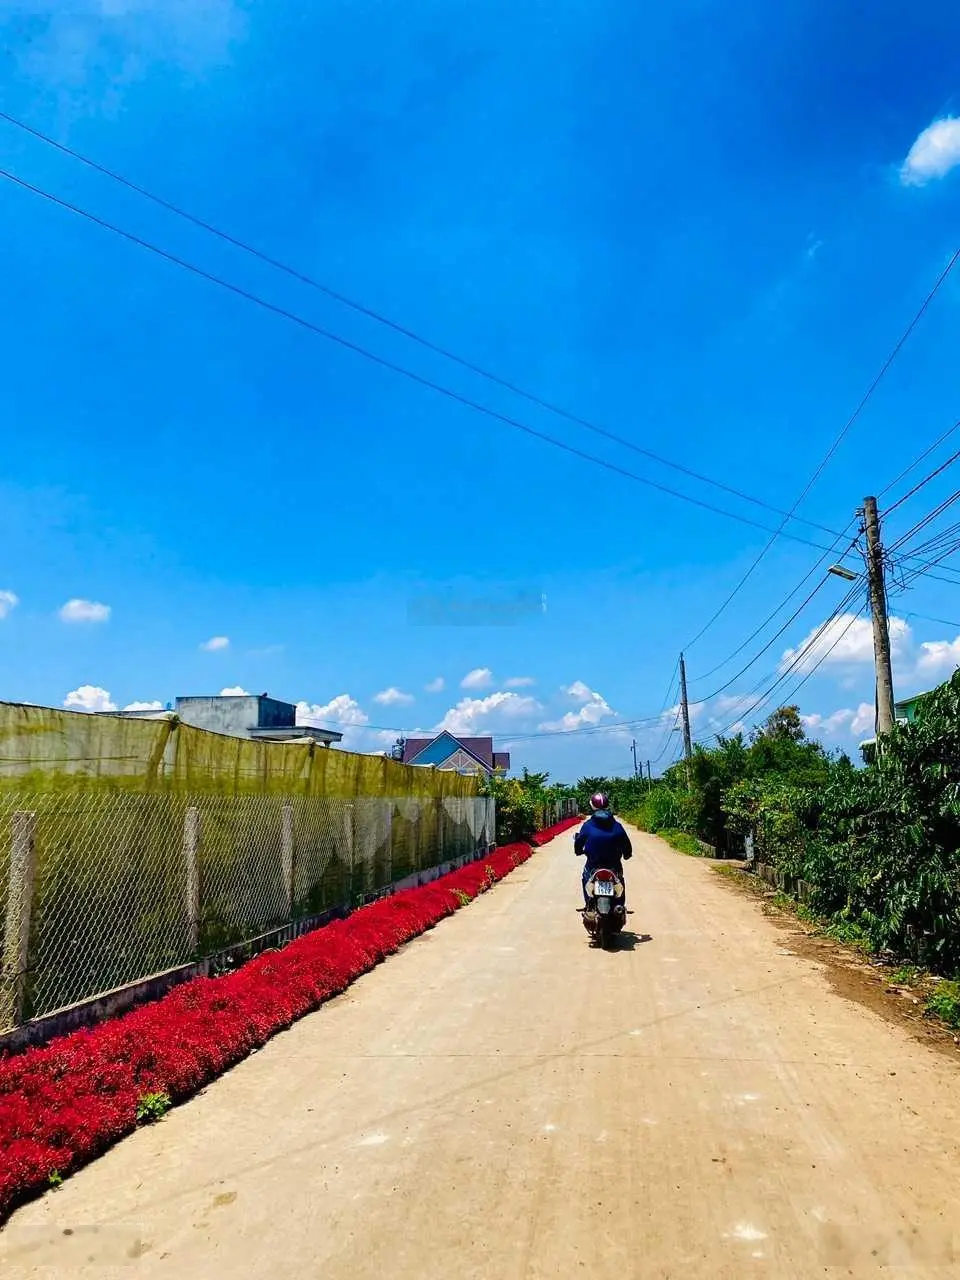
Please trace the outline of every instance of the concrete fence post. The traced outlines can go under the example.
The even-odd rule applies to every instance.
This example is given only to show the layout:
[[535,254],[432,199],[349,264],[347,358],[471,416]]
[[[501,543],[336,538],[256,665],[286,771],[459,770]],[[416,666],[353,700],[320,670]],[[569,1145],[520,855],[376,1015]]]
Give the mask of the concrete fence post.
[[200,878],[199,874],[200,812],[197,806],[190,805],[185,810],[182,848],[185,868],[185,911],[187,927],[187,942],[189,953],[195,953],[199,950],[200,940]]
[[293,806],[288,802],[283,805],[281,815],[281,861],[283,897],[285,912],[288,918],[292,917],[294,901],[294,835]]
[[347,872],[349,886],[345,895],[345,905],[349,907],[353,906],[353,894],[355,859],[355,832],[354,807],[352,803],[348,803],[345,807],[344,819]]
[[11,848],[3,945],[2,978],[0,985],[0,1029],[13,1027],[23,1022],[25,1013],[26,975],[29,959],[30,930],[36,872],[37,851],[36,844],[36,812],[15,810],[11,816]]

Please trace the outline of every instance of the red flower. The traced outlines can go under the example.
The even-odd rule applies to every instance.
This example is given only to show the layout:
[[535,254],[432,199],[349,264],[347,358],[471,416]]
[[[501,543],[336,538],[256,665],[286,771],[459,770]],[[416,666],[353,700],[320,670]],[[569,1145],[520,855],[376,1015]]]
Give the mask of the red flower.
[[137,1126],[137,1101],[146,1093],[165,1092],[176,1101],[187,1097],[282,1029],[342,991],[360,975],[495,883],[533,854],[529,844],[509,845],[428,885],[396,893],[290,943],[282,951],[263,954],[233,973],[217,979],[198,978],[174,988],[168,995],[117,1020],[72,1033],[48,1045],[0,1059],[0,1220],[18,1199],[45,1186],[51,1175],[68,1173]]

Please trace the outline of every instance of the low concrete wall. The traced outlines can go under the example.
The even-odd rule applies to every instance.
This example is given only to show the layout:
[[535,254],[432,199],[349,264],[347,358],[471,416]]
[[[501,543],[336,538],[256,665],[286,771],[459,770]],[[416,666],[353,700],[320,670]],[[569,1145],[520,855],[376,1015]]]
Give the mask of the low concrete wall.
[[815,893],[815,885],[805,881],[786,876],[770,864],[766,863],[756,863],[756,873],[766,882],[789,896],[795,897],[805,904],[812,900]]

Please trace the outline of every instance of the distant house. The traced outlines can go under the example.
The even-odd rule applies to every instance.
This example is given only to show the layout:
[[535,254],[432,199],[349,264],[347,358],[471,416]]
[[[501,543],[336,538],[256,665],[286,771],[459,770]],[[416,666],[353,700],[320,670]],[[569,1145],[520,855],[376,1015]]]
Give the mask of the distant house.
[[[271,698],[267,694],[253,695],[233,695],[177,697],[174,713],[182,723],[224,735],[276,742],[311,739],[327,747],[342,740],[342,733],[330,730],[298,725],[296,719],[297,705]],[[128,711],[119,714],[137,718],[159,718],[172,713],[156,711]]]
[[494,752],[492,737],[458,737],[445,730],[433,738],[409,738],[405,740],[402,758],[403,763],[456,771],[462,774],[490,774],[495,770],[509,771],[510,765],[510,756],[508,752]]
[[[932,691],[925,691],[894,703],[895,718],[898,723],[913,723],[916,719],[918,710],[925,700],[931,696]],[[859,743],[861,755],[865,763],[871,763],[875,757],[876,747],[876,737]]]
[[918,709],[926,699],[930,697],[931,691],[916,694],[907,699],[895,702],[895,714],[897,720],[911,723],[915,721]]

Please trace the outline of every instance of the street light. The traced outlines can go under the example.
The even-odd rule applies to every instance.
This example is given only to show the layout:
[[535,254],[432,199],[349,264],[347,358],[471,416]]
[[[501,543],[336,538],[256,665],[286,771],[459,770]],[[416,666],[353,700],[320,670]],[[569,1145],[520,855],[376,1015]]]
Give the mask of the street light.
[[837,576],[847,581],[856,581],[860,575],[852,571],[841,564],[836,564],[829,567],[828,573]]

